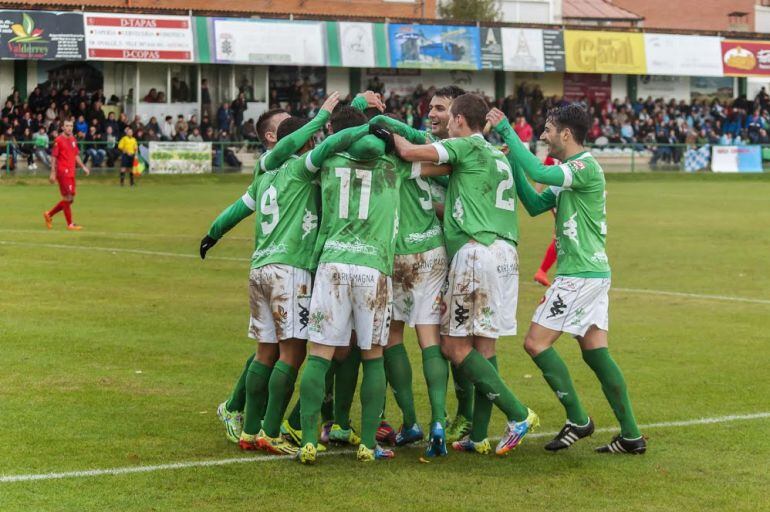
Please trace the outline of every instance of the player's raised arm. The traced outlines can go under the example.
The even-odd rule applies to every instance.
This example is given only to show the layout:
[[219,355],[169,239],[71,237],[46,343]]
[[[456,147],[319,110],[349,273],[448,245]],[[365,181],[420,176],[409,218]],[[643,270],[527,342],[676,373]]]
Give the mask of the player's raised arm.
[[352,143],[369,134],[369,125],[363,123],[363,125],[347,128],[336,133],[328,137],[320,144],[313,149],[306,157],[306,168],[313,172],[317,171],[321,166],[324,160],[333,154],[344,150],[349,147]]
[[276,169],[292,155],[299,151],[316,132],[322,129],[329,118],[331,113],[339,102],[339,93],[335,91],[325,100],[316,116],[306,124],[289,135],[281,139],[270,152],[265,155],[261,160],[261,164],[262,171]]
[[488,113],[487,118],[496,132],[500,135],[509,148],[508,159],[512,165],[517,164],[523,169],[524,173],[536,182],[556,186],[568,186],[571,182],[571,177],[566,176],[563,166],[546,166],[525,146],[511,126],[504,113],[495,108]]
[[385,115],[378,115],[370,120],[370,124],[380,125],[386,128],[393,133],[401,136],[405,138],[410,142],[414,144],[425,144],[428,142],[424,132],[417,130],[403,122]]
[[394,135],[394,143],[397,154],[404,160],[412,162],[433,162],[440,164],[447,162],[441,156],[435,144],[428,144],[416,145],[410,142],[406,139],[398,135]]
[[358,94],[350,104],[352,107],[363,112],[369,108],[374,108],[382,112],[385,110],[385,106],[379,94],[369,90]]

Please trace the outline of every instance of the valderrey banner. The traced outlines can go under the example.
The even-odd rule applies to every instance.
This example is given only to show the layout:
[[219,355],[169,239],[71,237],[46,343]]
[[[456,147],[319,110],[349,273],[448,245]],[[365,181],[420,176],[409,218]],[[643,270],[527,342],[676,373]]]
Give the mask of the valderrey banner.
[[645,44],[643,34],[639,33],[586,31],[565,30],[564,35],[566,58],[566,71],[578,73],[637,74],[646,74]]
[[81,13],[75,13],[31,11],[0,10],[0,59],[33,60],[85,60],[83,17]]

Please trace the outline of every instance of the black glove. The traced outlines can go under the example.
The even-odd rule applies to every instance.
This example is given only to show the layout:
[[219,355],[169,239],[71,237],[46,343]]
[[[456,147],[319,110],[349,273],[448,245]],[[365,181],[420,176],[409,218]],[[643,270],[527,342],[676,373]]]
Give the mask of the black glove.
[[395,146],[393,135],[390,131],[383,127],[379,125],[375,124],[369,124],[369,133],[375,136],[381,140],[385,143],[385,148],[386,152],[391,152],[394,150]]
[[208,235],[203,237],[200,243],[200,255],[201,259],[205,259],[207,251],[211,248],[216,244],[218,240],[213,238]]

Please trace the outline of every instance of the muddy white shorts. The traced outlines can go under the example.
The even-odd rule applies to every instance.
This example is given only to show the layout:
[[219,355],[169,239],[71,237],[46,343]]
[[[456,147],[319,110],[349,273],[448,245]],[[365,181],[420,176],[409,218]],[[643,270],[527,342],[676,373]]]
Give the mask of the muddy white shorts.
[[395,256],[393,275],[393,320],[402,321],[413,327],[417,325],[439,325],[441,320],[441,297],[447,274],[447,259],[445,247],[441,246],[421,253]]
[[386,345],[388,340],[390,319],[392,307],[392,286],[390,277],[373,268],[358,265],[338,263],[321,263],[316,273],[312,299],[310,307],[309,340],[316,343],[329,346],[349,346],[352,329],[356,332],[357,345],[364,351],[375,345]]
[[263,343],[272,343],[291,338],[308,339],[309,310],[312,288],[312,276],[307,270],[283,264],[269,264],[258,268],[251,269],[249,277],[250,320],[248,333],[249,337]]
[[502,240],[498,240],[488,247],[474,241],[467,242],[453,257],[448,274],[447,288],[443,298],[441,334],[460,337],[472,335],[491,338],[516,334],[516,315],[518,295],[518,255],[514,246]]
[[609,299],[608,294],[611,282],[610,278],[589,278],[557,276],[545,294],[534,314],[532,321],[549,329],[570,333],[574,336],[583,336],[592,325],[596,325],[600,329],[607,331],[609,323]]

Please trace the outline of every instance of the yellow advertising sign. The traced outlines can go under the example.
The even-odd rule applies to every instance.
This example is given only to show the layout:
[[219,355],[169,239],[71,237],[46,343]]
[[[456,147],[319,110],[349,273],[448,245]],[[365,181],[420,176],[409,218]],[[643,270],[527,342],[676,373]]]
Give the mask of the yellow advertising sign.
[[564,35],[566,71],[578,73],[638,74],[646,74],[646,62],[644,40],[642,33],[585,31],[565,30]]

